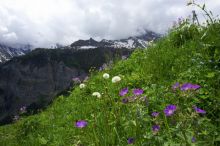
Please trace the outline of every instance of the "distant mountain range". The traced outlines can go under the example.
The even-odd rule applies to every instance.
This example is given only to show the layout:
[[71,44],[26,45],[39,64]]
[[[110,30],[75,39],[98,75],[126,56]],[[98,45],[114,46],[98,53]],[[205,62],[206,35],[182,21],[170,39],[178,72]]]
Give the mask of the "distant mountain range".
[[[137,36],[130,37],[125,39],[115,40],[108,40],[104,39],[100,41],[97,41],[91,38],[88,40],[79,40],[75,42],[68,46],[64,46],[57,44],[51,48],[53,48],[53,49],[57,48],[66,49],[72,49],[70,48],[77,49],[92,49],[100,47],[111,48],[124,48],[129,49],[140,48],[144,48],[148,46],[149,42],[149,41],[157,39],[161,36],[160,35],[151,31],[145,31],[145,33],[141,35]],[[0,63],[3,63],[9,60],[14,57],[24,55],[32,50],[33,50],[33,46],[29,45],[21,45],[13,47],[10,47],[6,45],[0,44]]]
[[19,45],[15,47],[11,47],[3,44],[0,44],[0,63],[6,62],[7,61],[14,57],[23,55],[31,51],[33,47],[30,45]]
[[100,47],[117,48],[125,48],[129,49],[140,48],[146,48],[148,45],[150,41],[157,39],[161,36],[160,35],[155,33],[151,31],[147,31],[143,34],[138,36],[130,37],[126,39],[114,40],[108,40],[104,39],[100,41],[97,41],[91,38],[88,40],[79,40],[73,43],[69,46],[66,47],[70,48],[85,49],[88,49]]

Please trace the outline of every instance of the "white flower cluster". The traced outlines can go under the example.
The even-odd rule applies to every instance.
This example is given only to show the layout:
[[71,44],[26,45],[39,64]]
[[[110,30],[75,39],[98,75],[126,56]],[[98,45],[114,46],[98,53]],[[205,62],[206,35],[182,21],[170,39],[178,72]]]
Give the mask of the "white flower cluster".
[[[114,76],[112,79],[112,83],[116,83],[122,80],[121,79],[119,76]],[[103,76],[104,79],[109,79],[110,75],[108,73],[104,73]]]
[[107,79],[111,76],[107,73],[104,73],[103,76],[104,79]]
[[122,80],[121,79],[119,76],[114,76],[112,79],[112,83],[116,83]]
[[86,88],[85,87],[86,85],[82,83],[79,85],[80,89]]
[[[116,83],[121,81],[121,78],[118,76],[114,76],[112,79],[112,83]],[[101,98],[101,94],[98,92],[94,92],[93,91],[92,96],[98,97],[96,98]],[[110,77],[111,76],[107,73],[104,73],[103,76],[104,79],[109,79]],[[82,83],[79,85],[80,90],[81,89],[82,89],[86,87],[86,85]]]
[[98,92],[93,92],[92,96],[96,96],[97,98],[101,98],[101,94]]

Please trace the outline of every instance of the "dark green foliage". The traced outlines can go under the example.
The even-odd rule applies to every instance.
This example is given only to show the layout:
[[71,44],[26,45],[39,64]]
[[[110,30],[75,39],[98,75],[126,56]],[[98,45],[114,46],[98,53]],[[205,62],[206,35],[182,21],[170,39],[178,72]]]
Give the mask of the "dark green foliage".
[[170,35],[170,39],[173,43],[175,47],[179,47],[186,43],[190,41],[197,41],[199,36],[199,30],[198,26],[197,26],[193,24],[190,24],[188,21],[190,20],[183,20],[178,28],[173,29],[171,33],[168,35]]
[[49,62],[54,62],[63,63],[69,67],[73,67],[84,70],[88,72],[91,67],[95,67],[97,68],[101,66],[104,63],[121,56],[124,55],[128,55],[133,51],[131,50],[123,49],[103,48],[99,48],[86,50],[68,49],[40,49],[40,48],[31,52],[24,56],[18,57],[12,61],[20,62],[23,64],[31,64],[34,66],[41,67],[45,65]]

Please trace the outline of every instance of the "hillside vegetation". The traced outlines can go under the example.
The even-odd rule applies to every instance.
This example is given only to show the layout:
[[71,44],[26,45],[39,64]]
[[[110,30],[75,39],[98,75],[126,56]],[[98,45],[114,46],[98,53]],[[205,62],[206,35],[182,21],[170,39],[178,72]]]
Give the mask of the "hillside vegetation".
[[[219,124],[220,120],[220,112],[219,108],[220,102],[220,22],[216,20],[204,26],[190,23],[189,20],[182,20],[179,24],[170,31],[168,35],[163,38],[146,49],[138,49],[127,59],[116,62],[113,66],[109,66],[102,71],[98,71],[90,70],[90,79],[84,82],[85,88],[83,85],[74,87],[69,93],[69,95],[61,95],[44,111],[39,114],[27,117],[23,117],[14,124],[0,127],[0,145],[5,146],[40,146],[42,145],[55,146],[122,146],[132,144],[138,146],[183,146],[187,145],[206,146],[215,146],[220,145],[220,128]],[[120,77],[113,78],[115,75]]]

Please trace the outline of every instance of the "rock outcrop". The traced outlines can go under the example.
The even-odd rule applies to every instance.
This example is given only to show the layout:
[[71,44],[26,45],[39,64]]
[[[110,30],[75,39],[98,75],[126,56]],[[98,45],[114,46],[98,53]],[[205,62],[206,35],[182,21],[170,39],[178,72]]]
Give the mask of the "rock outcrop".
[[0,66],[0,123],[4,124],[10,122],[13,116],[18,114],[21,107],[26,106],[29,110],[38,109],[44,107],[50,103],[54,98],[58,94],[63,91],[69,88],[72,82],[72,78],[77,78],[84,79],[92,66],[97,68],[101,66],[105,63],[109,61],[108,58],[114,58],[115,56],[119,56],[128,55],[130,51],[123,49],[116,50],[116,49],[97,48],[95,49],[84,50],[68,49],[37,49],[26,55],[18,57],[16,57],[11,60]]

